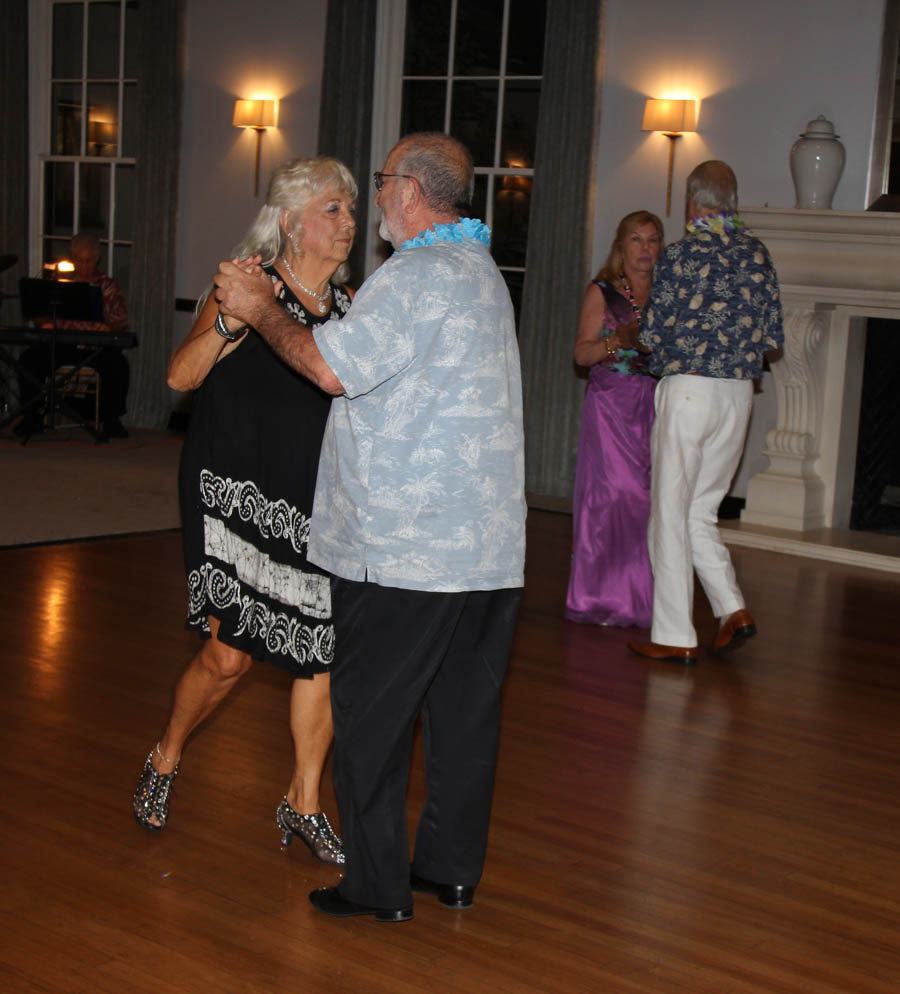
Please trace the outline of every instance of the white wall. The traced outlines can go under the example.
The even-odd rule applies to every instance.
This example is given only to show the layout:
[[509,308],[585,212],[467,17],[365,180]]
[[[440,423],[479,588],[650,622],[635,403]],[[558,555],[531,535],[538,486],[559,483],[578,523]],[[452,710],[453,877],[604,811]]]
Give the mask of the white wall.
[[[724,158],[736,169],[743,204],[791,207],[795,200],[789,167],[789,149],[809,120],[822,113],[833,121],[847,151],[847,162],[834,201],[835,209],[864,209],[877,83],[884,0],[686,0],[606,0],[606,32],[594,243],[594,267],[604,259],[618,218],[642,207],[663,216],[669,241],[681,235],[684,181],[692,166],[706,158]],[[188,52],[181,175],[177,294],[195,298],[209,280],[219,259],[238,239],[258,209],[271,167],[289,156],[315,154],[327,0],[272,0],[256,5],[229,0],[188,0]],[[699,132],[678,139],[671,217],[664,218],[667,138],[639,131],[645,98],[666,96],[699,98]],[[264,136],[260,199],[251,196],[255,136],[230,125],[234,98],[260,95],[267,90],[280,98],[279,129]],[[750,436],[755,452],[774,418],[774,390],[768,376],[757,402]],[[748,467],[741,468],[733,493],[744,496]],[[190,317],[179,315],[176,341],[189,330]],[[762,469],[766,460],[756,456],[750,471]]]
[[[794,207],[795,195],[789,165],[790,147],[810,120],[822,113],[833,122],[846,150],[846,163],[833,203],[834,209],[865,210],[879,65],[884,0],[838,0],[829,4],[807,0],[694,0],[678,4],[666,0],[607,0],[604,68],[594,244],[595,269],[605,258],[617,221],[630,210],[649,209],[665,221],[667,242],[679,238],[683,231],[684,182],[691,169],[704,159],[721,158],[730,163],[738,176],[740,202],[749,206]],[[668,138],[640,130],[644,102],[647,97],[691,97],[699,99],[698,132],[677,139],[671,217],[664,217]],[[775,424],[774,387],[768,375],[756,399],[747,452],[759,453],[767,429]],[[748,477],[766,466],[766,458],[758,455],[745,459],[731,493],[745,497]]]
[[[665,220],[669,240],[680,236],[684,179],[695,163],[709,157],[726,158],[738,172],[741,200],[748,205],[793,206],[794,193],[789,170],[789,148],[809,120],[822,112],[834,122],[848,153],[833,207],[840,209],[864,209],[884,0],[752,0],[688,0],[606,0],[606,42],[595,227],[595,262],[603,261],[617,220],[626,212],[642,207],[664,215],[667,138],[639,131],[644,100],[649,96],[694,96],[700,99],[698,133],[680,138],[676,153],[672,216]],[[230,125],[234,99],[269,90],[280,98],[279,128],[263,137],[262,188],[272,167],[288,155],[315,154],[327,0],[269,0],[262,6],[227,0],[188,0],[188,59],[184,103],[178,255],[178,295],[195,296],[205,284],[221,254],[240,237],[262,200],[251,197],[255,135]]]
[[809,120],[822,113],[834,122],[848,156],[832,207],[840,209],[864,210],[879,63],[884,0],[840,0],[830,3],[795,0],[698,0],[677,4],[666,0],[607,0],[606,35],[598,178],[597,257],[604,255],[619,217],[642,207],[664,216],[668,138],[639,130],[646,97],[688,96],[699,98],[698,133],[685,135],[677,142],[672,213],[666,224],[669,241],[681,235],[684,180],[695,164],[708,158],[726,159],[737,172],[741,202],[753,206],[792,207],[796,201],[789,166],[789,149]]
[[[179,205],[176,295],[196,298],[211,278],[217,264],[242,235],[262,203],[271,169],[289,156],[316,154],[327,0],[267,0],[263,3],[214,2],[210,0],[187,0],[187,51]],[[232,127],[234,99],[268,96],[279,98],[278,128],[263,135],[259,198],[252,197],[256,134],[250,130]],[[191,324],[189,316],[181,316],[175,337],[181,338]]]

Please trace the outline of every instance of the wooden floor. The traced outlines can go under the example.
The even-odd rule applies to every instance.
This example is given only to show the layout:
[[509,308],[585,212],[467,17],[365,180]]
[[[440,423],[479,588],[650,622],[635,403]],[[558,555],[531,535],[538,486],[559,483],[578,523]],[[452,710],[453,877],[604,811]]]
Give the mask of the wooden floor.
[[[747,548],[732,553],[761,634],[724,663],[704,657],[694,671],[628,657],[627,632],[575,625],[560,619],[567,574],[569,517],[532,511],[526,596],[507,688],[494,817],[486,870],[472,911],[452,912],[420,896],[412,924],[379,925],[370,919],[331,920],[312,912],[306,892],[337,877],[297,844],[282,853],[273,815],[289,775],[286,677],[259,665],[188,746],[165,833],[145,833],[132,819],[129,796],[144,758],[160,732],[174,680],[196,645],[181,627],[185,604],[178,532],[0,551],[2,648],[0,676],[0,989],[17,994],[159,992],[557,992],[896,994],[900,989],[900,581],[894,576]],[[714,622],[698,596],[699,634],[709,640]],[[410,787],[411,812],[423,796],[418,759]]]

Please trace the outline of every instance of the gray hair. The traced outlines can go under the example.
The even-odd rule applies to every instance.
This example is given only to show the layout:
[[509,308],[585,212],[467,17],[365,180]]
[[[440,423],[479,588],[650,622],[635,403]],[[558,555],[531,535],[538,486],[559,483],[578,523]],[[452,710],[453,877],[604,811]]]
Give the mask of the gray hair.
[[[335,187],[355,200],[358,195],[357,184],[348,168],[338,160],[330,157],[296,158],[281,163],[272,174],[264,204],[242,239],[232,248],[230,257],[247,258],[260,254],[263,266],[269,266],[283,253],[286,239],[280,221],[282,211],[288,211],[288,225],[292,233],[298,236],[303,233],[299,219],[313,197]],[[349,263],[344,262],[337,269],[332,278],[335,283],[345,283],[350,273]],[[215,285],[211,282],[198,300],[194,313],[199,314]]]
[[[338,160],[329,156],[309,159],[298,158],[286,161],[277,167],[270,180],[265,203],[244,237],[232,250],[232,256],[247,257],[261,254],[264,265],[271,265],[284,251],[285,235],[280,223],[281,211],[288,211],[288,229],[298,237],[302,232],[300,217],[312,198],[333,187],[355,199],[358,194],[357,185],[350,171]],[[344,284],[349,276],[349,265],[345,262],[339,266],[333,277],[335,282]]]
[[692,201],[697,208],[707,208],[732,213],[738,210],[737,181],[732,168],[720,160],[709,160],[696,166],[687,178],[686,195],[688,200]]
[[440,132],[418,132],[403,137],[397,145],[398,159],[394,167],[397,171],[413,175],[419,181],[426,204],[434,211],[455,215],[466,209],[471,202],[474,188],[474,170],[472,157],[467,147],[455,138]]

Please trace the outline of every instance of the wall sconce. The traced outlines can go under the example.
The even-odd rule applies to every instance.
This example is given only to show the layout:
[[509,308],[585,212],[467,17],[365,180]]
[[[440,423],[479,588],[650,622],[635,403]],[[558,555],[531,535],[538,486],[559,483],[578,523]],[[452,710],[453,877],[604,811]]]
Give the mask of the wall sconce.
[[531,177],[513,174],[507,174],[503,176],[500,188],[503,193],[530,193],[532,185]]
[[[498,192],[508,197],[520,194],[530,194],[532,186],[532,179],[528,176],[510,173],[503,175]],[[525,169],[530,168],[530,164],[524,157],[516,155],[512,156],[506,155],[502,162],[502,166],[513,169]]]
[[696,102],[691,100],[646,99],[641,131],[660,131],[670,140],[668,162],[666,204],[666,217],[670,214],[675,143],[682,132],[696,132]]
[[254,197],[258,196],[260,163],[261,141],[262,135],[265,130],[276,125],[275,112],[275,101],[262,99],[257,100],[243,99],[235,99],[233,126],[243,128],[250,128],[256,131],[256,149],[254,183]]
[[118,130],[116,121],[102,121],[91,118],[88,123],[88,142],[102,149],[108,146],[113,146],[111,151],[107,153],[101,151],[101,154],[114,155],[118,138],[117,134]]

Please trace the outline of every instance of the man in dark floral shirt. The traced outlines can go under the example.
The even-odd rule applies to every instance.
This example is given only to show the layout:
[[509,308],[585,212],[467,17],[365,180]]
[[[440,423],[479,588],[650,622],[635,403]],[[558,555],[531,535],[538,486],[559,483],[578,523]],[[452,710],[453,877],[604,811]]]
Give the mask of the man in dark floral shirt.
[[712,648],[715,653],[735,647],[756,632],[755,622],[747,611],[729,555],[718,533],[717,512],[741,458],[752,405],[753,381],[761,375],[764,353],[783,346],[782,314],[776,273],[764,244],[744,231],[744,224],[737,216],[737,183],[729,165],[713,159],[696,167],[687,179],[686,237],[666,247],[658,262],[640,341],[651,350],[650,371],[662,378],[656,392],[656,417],[651,438],[652,484],[648,542],[655,580],[651,642],[630,641],[629,648],[643,656],[692,664],[698,659],[697,637],[692,622],[693,574],[695,569],[721,626]]

